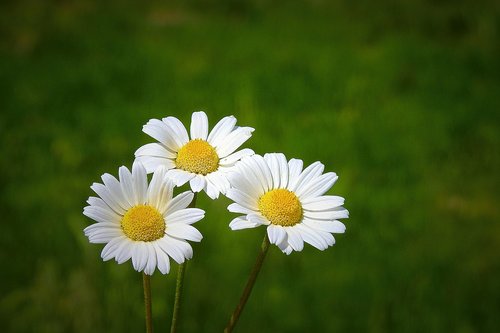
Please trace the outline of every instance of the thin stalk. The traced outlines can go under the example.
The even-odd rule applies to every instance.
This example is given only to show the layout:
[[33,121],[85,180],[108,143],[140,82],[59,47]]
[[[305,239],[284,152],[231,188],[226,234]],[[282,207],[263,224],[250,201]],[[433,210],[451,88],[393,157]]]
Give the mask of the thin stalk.
[[151,289],[150,276],[144,273],[143,274],[143,284],[144,292],[145,310],[146,332],[148,333],[152,333],[153,331],[152,320],[152,314],[151,293]]
[[241,296],[238,304],[233,312],[227,325],[224,331],[226,333],[232,332],[241,314],[250,295],[267,253],[270,244],[266,233],[264,239],[262,243],[260,251],[257,257],[244,290]]
[[[174,304],[170,333],[177,333],[177,328],[179,324],[179,317],[181,305],[181,300],[182,296],[185,273],[187,263],[186,261],[179,265],[176,284],[176,288]],[[189,208],[194,208],[196,205],[197,193],[194,193],[194,196]]]

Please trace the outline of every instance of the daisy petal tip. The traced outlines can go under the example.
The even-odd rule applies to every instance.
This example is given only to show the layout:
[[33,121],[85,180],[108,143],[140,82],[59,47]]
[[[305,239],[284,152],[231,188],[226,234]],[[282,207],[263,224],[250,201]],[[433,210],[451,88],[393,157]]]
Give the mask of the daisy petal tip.
[[231,230],[232,231],[236,231],[248,228],[247,226],[243,226],[237,223],[231,223],[229,226],[229,227]]
[[152,276],[155,270],[155,267],[157,266],[153,266],[152,270],[151,268],[148,268],[144,269],[143,273],[149,276]]
[[193,112],[193,115],[197,114],[196,115],[202,114],[206,115],[205,111],[201,110],[200,110]]
[[165,268],[161,267],[161,269],[159,265],[158,269],[159,271],[162,275],[166,275],[168,274],[170,269],[169,267]]

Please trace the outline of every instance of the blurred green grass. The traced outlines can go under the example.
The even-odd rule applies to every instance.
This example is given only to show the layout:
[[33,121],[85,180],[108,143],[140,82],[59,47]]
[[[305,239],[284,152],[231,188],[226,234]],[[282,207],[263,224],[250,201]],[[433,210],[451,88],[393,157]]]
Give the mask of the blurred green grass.
[[[187,125],[191,111],[206,110],[212,125],[221,117],[233,113],[241,124],[257,128],[247,145],[259,153],[280,151],[309,163],[319,160],[341,177],[331,192],[345,197],[352,217],[346,221],[347,231],[333,248],[323,252],[309,248],[287,257],[273,247],[238,327],[238,332],[450,332],[499,332],[500,301],[500,228],[499,224],[500,108],[500,6],[492,1],[358,1],[294,1],[279,3],[202,0],[189,3],[144,2],[52,1],[42,3],[35,0],[0,4],[0,138],[2,145],[0,168],[1,253],[0,332],[135,332],[143,330],[142,280],[129,264],[101,263],[100,247],[87,242],[81,230],[90,223],[81,213],[92,184],[104,172],[116,173],[119,165],[131,165],[136,147],[151,141],[140,129],[147,120],[174,114]],[[207,211],[207,218],[198,225],[205,237],[201,244],[194,244],[195,256],[188,265],[182,332],[221,332],[242,288],[265,230],[230,232],[227,225],[233,216],[224,209],[230,202],[224,198],[213,202],[202,196],[198,203]],[[153,276],[154,320],[157,331],[167,331],[172,304],[176,266],[168,277]]]

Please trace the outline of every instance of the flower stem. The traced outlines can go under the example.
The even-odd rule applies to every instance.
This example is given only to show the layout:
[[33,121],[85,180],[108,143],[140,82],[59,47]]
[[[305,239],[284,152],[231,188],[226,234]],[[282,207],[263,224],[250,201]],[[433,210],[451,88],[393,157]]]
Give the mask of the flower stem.
[[172,321],[171,326],[171,333],[175,333],[177,331],[179,311],[180,311],[182,291],[183,286],[183,282],[185,274],[185,268],[186,263],[184,263],[180,265],[179,266],[176,284],[176,289],[174,305]]
[[257,257],[244,290],[240,298],[239,304],[238,304],[233,312],[227,325],[224,331],[226,333],[232,332],[250,295],[265,258],[270,244],[268,239],[267,234],[265,234],[261,247],[260,251]]
[[[181,303],[185,273],[187,262],[183,262],[185,263],[180,264],[178,270],[176,285],[176,288],[174,304],[173,313],[170,332],[173,333],[177,332],[177,328],[178,326]],[[195,191],[194,196],[189,208],[194,208],[196,205],[197,194]]]
[[143,274],[143,285],[144,291],[145,311],[146,331],[147,333],[151,333],[153,332],[152,321],[152,315],[151,294],[151,289],[150,276],[144,273]]

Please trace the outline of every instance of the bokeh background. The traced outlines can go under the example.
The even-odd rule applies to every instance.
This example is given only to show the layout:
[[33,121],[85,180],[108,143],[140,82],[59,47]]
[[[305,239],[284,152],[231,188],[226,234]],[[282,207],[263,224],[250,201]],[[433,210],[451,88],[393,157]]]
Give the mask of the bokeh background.
[[[101,245],[89,245],[81,230],[92,221],[81,215],[92,184],[105,172],[116,174],[119,165],[132,165],[134,149],[152,140],[140,130],[147,119],[175,115],[188,125],[191,111],[206,110],[212,125],[224,115],[234,114],[242,125],[255,127],[254,137],[244,145],[260,153],[279,151],[310,163],[319,160],[341,177],[330,193],[344,196],[351,214],[345,234],[338,236],[336,245],[323,253],[308,246],[302,252],[286,256],[273,246],[236,331],[245,332],[500,332],[500,5],[494,1],[396,1],[244,1],[230,0],[168,1],[25,1],[2,2],[0,9],[0,215],[0,332],[141,332],[144,327],[141,276],[128,264],[103,263],[100,258]],[[194,246],[195,256],[188,266],[181,332],[221,332],[239,297],[265,229],[231,232],[227,225],[234,215],[227,212],[228,198],[212,201],[202,194],[198,204],[207,211],[206,219],[197,225],[206,238]],[[168,331],[177,265],[169,276],[153,275],[153,305],[155,330]]]

